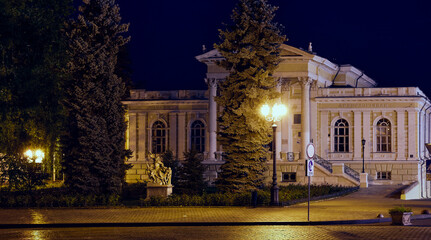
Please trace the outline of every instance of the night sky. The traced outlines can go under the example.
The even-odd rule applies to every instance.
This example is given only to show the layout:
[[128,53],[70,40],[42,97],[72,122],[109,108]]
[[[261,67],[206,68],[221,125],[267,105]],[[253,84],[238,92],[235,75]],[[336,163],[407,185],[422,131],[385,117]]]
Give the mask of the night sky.
[[[417,86],[431,98],[431,4],[426,1],[321,1],[289,0],[269,0],[270,3],[280,7],[276,14],[276,21],[284,26],[283,32],[289,40],[285,43],[300,48],[307,49],[309,41],[313,43],[313,51],[336,64],[350,64],[361,70],[378,83],[378,87]],[[130,49],[132,61],[133,79],[136,88],[144,88],[149,90],[196,89],[207,89],[204,81],[206,66],[193,58],[202,53],[202,44],[210,51],[214,43],[219,42],[218,29],[223,28],[223,23],[231,23],[230,16],[237,0],[153,0],[119,0],[123,21],[130,24],[129,32],[131,36]]]

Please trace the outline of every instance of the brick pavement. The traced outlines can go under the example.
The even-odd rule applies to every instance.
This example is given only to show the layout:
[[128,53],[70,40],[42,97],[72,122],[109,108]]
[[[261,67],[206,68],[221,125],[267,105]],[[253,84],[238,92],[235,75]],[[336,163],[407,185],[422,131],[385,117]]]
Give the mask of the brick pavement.
[[[0,224],[39,224],[62,223],[166,223],[177,222],[181,223],[196,222],[305,222],[307,218],[307,203],[277,208],[267,207],[254,208],[240,207],[188,207],[134,208],[84,209],[69,209],[65,208],[55,209],[0,209]],[[404,205],[412,208],[415,215],[420,214],[423,209],[431,210],[431,200],[422,200],[406,201],[387,197],[396,187],[373,186],[344,197],[319,201],[311,203],[310,216],[310,221],[358,220],[356,219],[374,219],[380,213],[389,218],[388,209],[397,205]]]

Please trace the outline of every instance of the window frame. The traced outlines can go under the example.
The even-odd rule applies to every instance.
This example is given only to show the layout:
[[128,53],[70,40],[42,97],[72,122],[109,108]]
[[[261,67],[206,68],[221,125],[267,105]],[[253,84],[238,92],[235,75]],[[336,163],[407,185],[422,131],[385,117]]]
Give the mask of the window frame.
[[[282,172],[282,182],[297,182],[297,173],[295,172]],[[285,177],[287,175],[289,176],[287,180]]]
[[392,176],[391,171],[380,171],[376,172],[376,180],[392,180]]
[[[338,118],[334,123],[333,133],[333,137],[332,139],[334,144],[333,151],[333,152],[340,153],[348,153],[350,149],[350,128],[349,124],[347,120],[343,118]],[[338,125],[339,124],[344,124],[344,126]],[[339,133],[342,131],[342,134]]]
[[[375,127],[375,136],[376,152],[386,153],[391,152],[392,152],[392,125],[390,120],[386,118],[381,118],[376,122]],[[388,125],[383,125],[386,124]]]
[[[167,149],[167,141],[168,131],[167,124],[163,121],[159,119],[159,120],[154,121],[152,125],[151,126],[151,150],[153,154],[163,154]],[[163,126],[161,127],[158,126]]]
[[[200,146],[195,149],[200,153],[202,153],[206,151],[206,125],[203,120],[197,119],[195,120],[193,120],[190,125],[190,149],[192,149],[194,145],[195,146]],[[194,125],[195,124],[200,124],[200,126],[199,128],[195,128]],[[194,135],[194,132],[195,134],[197,130],[199,133],[199,135]],[[198,145],[195,144],[196,140],[200,142],[199,143]]]

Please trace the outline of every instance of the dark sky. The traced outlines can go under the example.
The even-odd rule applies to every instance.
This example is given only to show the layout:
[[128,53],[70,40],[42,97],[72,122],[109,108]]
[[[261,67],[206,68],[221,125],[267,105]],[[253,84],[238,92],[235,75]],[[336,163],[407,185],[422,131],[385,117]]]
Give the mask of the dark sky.
[[[384,0],[340,1],[270,0],[270,3],[280,7],[276,14],[276,21],[285,26],[284,33],[289,39],[286,43],[295,47],[307,49],[309,41],[313,43],[313,51],[336,64],[351,64],[376,81],[380,87],[417,86],[431,98],[431,4],[426,1],[388,1]],[[237,0],[118,0],[123,20],[130,23],[129,32],[132,38],[130,44],[134,82],[136,87],[151,90],[190,89],[206,89],[204,81],[206,67],[193,58],[202,53],[202,44],[211,50],[214,42],[219,42],[218,29],[224,28],[222,22],[231,23],[230,16]]]

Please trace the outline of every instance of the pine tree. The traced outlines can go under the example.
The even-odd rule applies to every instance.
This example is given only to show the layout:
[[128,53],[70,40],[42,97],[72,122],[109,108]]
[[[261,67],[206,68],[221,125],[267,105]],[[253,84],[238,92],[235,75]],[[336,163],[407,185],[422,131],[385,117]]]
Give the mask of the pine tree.
[[180,169],[177,191],[184,194],[202,194],[202,193],[206,186],[206,184],[203,178],[203,174],[205,170],[204,166],[201,163],[202,159],[199,157],[198,152],[194,149],[184,153],[185,161],[183,165]]
[[14,156],[22,155],[26,148],[40,148],[44,150],[46,158],[44,164],[51,166],[56,146],[58,142],[63,121],[63,109],[59,103],[63,96],[61,86],[64,79],[63,71],[67,60],[65,38],[63,31],[65,22],[71,12],[73,0],[0,0],[0,152]]
[[274,14],[277,8],[268,4],[266,0],[240,0],[231,17],[234,23],[225,30],[220,30],[221,44],[215,44],[215,48],[221,53],[224,58],[220,65],[231,72],[225,81],[220,83],[220,95],[216,99],[218,105],[224,107],[218,120],[219,124],[219,140],[223,146],[225,163],[221,168],[221,172],[217,181],[218,188],[223,191],[240,192],[253,190],[261,186],[264,180],[264,172],[266,168],[266,160],[265,155],[267,151],[264,146],[270,142],[271,131],[269,125],[259,114],[258,110],[263,104],[272,100],[279,96],[276,90],[276,81],[272,75],[280,61],[280,46],[285,40],[285,36],[281,35],[280,26],[273,22]]
[[119,48],[130,40],[122,36],[128,31],[128,25],[120,23],[121,19],[118,6],[114,0],[84,0],[78,18],[70,23],[67,32],[69,39],[70,56],[71,60],[68,65],[68,72],[71,79],[65,84],[66,92],[65,106],[67,110],[67,121],[65,134],[63,140],[64,163],[66,175],[66,184],[70,189],[80,193],[89,194],[119,194],[125,177],[125,172],[129,166],[125,162],[130,153],[125,150],[125,133],[126,129],[125,110],[121,102],[125,92],[125,87],[122,79],[115,74]]
[[180,164],[178,159],[174,159],[174,156],[172,150],[169,149],[161,155],[162,161],[165,167],[170,168],[171,168],[172,172],[171,180],[171,184],[174,186],[173,191],[176,192],[176,188],[178,181],[179,176],[179,172]]

